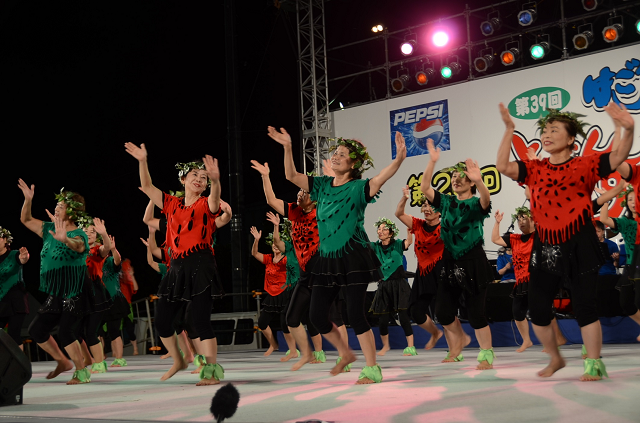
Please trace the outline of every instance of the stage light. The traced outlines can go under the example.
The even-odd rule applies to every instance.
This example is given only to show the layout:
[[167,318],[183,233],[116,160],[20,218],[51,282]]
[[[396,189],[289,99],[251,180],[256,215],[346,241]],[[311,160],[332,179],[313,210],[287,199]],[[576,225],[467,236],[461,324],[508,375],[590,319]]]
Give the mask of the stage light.
[[519,43],[516,41],[505,44],[505,50],[500,54],[501,61],[504,66],[511,66],[518,60],[520,56],[520,52]]
[[372,32],[376,33],[378,32],[382,32],[384,28],[383,26],[379,24],[371,28]]
[[408,85],[410,81],[409,70],[403,67],[398,70],[396,78],[392,79],[391,84],[392,89],[396,92],[400,92],[404,90]]
[[607,26],[603,29],[602,34],[603,38],[605,42],[610,43],[617,42],[622,35],[624,30],[624,27],[622,23],[622,17],[613,17],[609,18]]
[[591,11],[595,10],[598,6],[600,2],[599,0],[582,0],[582,4],[583,8],[587,11]]
[[576,50],[582,50],[586,49],[593,43],[594,37],[592,26],[591,24],[586,24],[578,27],[578,34],[573,37],[573,45]]
[[492,66],[494,62],[493,50],[492,48],[488,48],[480,51],[479,56],[474,59],[474,67],[477,72],[485,72]]
[[408,33],[405,37],[404,41],[401,45],[401,51],[403,55],[407,56],[411,55],[414,51],[417,43],[417,37],[415,33]]
[[637,33],[640,34],[640,20],[637,20],[635,24],[635,28]]
[[550,48],[549,35],[545,34],[540,36],[543,40],[536,44],[532,45],[530,49],[530,53],[531,57],[535,60],[539,60],[545,57],[545,55],[549,52]]
[[492,35],[496,31],[500,29],[502,23],[498,11],[488,13],[487,20],[481,23],[480,28],[483,35],[488,36]]
[[518,23],[522,26],[529,26],[535,22],[537,18],[537,10],[535,2],[531,2],[523,5],[521,12],[519,12],[517,17],[518,19]]
[[435,46],[439,47],[443,47],[446,46],[449,40],[449,37],[447,33],[443,31],[438,31],[433,35],[432,40]]
[[448,65],[441,67],[440,72],[442,78],[446,80],[451,78],[459,73],[461,69],[461,66],[456,55],[447,59],[456,59],[448,63]]
[[435,70],[433,69],[433,65],[431,62],[427,62],[427,69],[423,63],[422,68],[417,71],[415,75],[415,79],[418,85],[422,86],[427,85],[430,80],[432,79],[435,74]]

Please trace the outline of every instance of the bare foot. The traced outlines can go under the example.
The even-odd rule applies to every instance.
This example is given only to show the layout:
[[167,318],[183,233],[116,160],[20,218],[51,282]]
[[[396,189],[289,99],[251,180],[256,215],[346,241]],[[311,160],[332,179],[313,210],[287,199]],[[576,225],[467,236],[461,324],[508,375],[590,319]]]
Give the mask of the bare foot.
[[266,357],[269,356],[273,353],[273,352],[279,348],[278,346],[273,347],[275,346],[270,345],[269,349],[262,355]]
[[202,369],[203,366],[201,366],[196,369],[192,371],[191,370],[191,374],[199,374]]
[[[83,382],[76,378],[73,378],[66,383],[67,385],[71,385],[82,384]],[[89,382],[85,382],[85,383],[89,383],[90,381]]]
[[438,340],[442,337],[443,333],[442,331],[438,330],[437,335],[435,336],[432,335],[430,340],[429,341],[425,346],[425,350],[429,350],[435,347],[436,344]]
[[372,380],[368,378],[365,377],[360,379],[354,384],[358,385],[365,384],[372,384],[376,383]]
[[491,369],[493,368],[492,364],[488,364],[490,363],[486,360],[484,360],[478,364],[476,368],[476,370],[486,370]]
[[345,367],[349,364],[350,364],[356,361],[356,357],[350,349],[347,355],[343,356],[340,362],[336,364],[330,372],[330,374],[334,376],[339,374],[343,372]]
[[379,356],[384,356],[390,349],[391,348],[387,346],[383,346],[381,350],[376,354]]
[[565,362],[563,358],[559,356],[559,359],[552,359],[548,366],[543,369],[537,373],[539,377],[550,377],[557,371],[565,367]]
[[297,351],[290,351],[288,355],[287,353],[284,357],[279,358],[281,362],[286,362],[292,359],[293,358],[298,358],[298,354]]
[[556,338],[556,342],[558,346],[561,346],[566,344],[567,343],[567,339],[563,336],[559,337],[561,338]]
[[164,381],[170,378],[176,373],[179,371],[186,369],[188,367],[188,363],[181,356],[181,360],[178,362],[173,364],[173,366],[162,376],[160,380]]
[[515,351],[519,353],[526,351],[525,350],[528,348],[534,345],[533,344],[530,340],[527,342],[523,342],[523,344]]
[[60,373],[74,369],[73,368],[73,364],[68,360],[67,360],[63,362],[58,362],[57,366],[54,370],[54,371],[48,373],[48,374],[45,379],[52,379],[58,376]]
[[168,353],[160,357],[162,359],[166,359],[170,357],[170,354]]
[[593,376],[595,375],[586,374],[586,373],[580,377],[580,381],[595,381],[603,379],[598,375]]
[[202,386],[215,385],[220,384],[220,381],[212,377],[211,379],[204,378],[202,379],[197,383],[196,382],[196,386]]
[[300,369],[305,364],[310,362],[314,360],[314,356],[315,355],[311,354],[307,356],[303,356],[292,366],[291,371],[296,371]]

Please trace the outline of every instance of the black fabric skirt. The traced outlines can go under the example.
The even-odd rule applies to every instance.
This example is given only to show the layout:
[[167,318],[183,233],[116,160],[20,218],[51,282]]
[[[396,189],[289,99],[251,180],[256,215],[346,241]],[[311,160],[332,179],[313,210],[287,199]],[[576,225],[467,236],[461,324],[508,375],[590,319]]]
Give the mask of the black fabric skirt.
[[632,262],[627,264],[626,273],[630,282],[629,284],[632,285],[634,280],[640,280],[640,245],[636,245],[634,249],[634,253],[633,257]]
[[488,284],[493,282],[494,278],[494,271],[487,259],[482,244],[478,244],[457,260],[453,258],[450,252],[445,248],[441,262],[442,262],[438,283],[445,284],[449,284],[471,294],[475,295],[484,289]]
[[265,292],[265,297],[261,304],[261,311],[264,312],[275,313],[279,313],[286,312],[291,298],[291,291],[287,290],[276,296],[273,296]]
[[109,309],[104,312],[103,319],[106,322],[114,320],[119,320],[125,318],[129,315],[130,311],[130,305],[127,301],[125,297],[121,293],[117,293],[113,298],[113,305]]
[[166,297],[170,301],[190,301],[193,297],[204,293],[210,290],[212,298],[224,296],[224,291],[218,273],[215,257],[210,250],[201,250],[190,254],[183,258],[179,258],[171,259],[171,264],[167,274],[161,281],[158,293],[158,297]]
[[18,283],[11,288],[0,301],[0,317],[7,317],[16,314],[28,314],[29,312],[27,292],[24,283]]
[[381,264],[374,252],[368,245],[363,245],[350,239],[341,257],[324,257],[317,253],[318,259],[312,263],[308,263],[306,268],[309,273],[310,282],[310,287],[323,286],[345,286],[354,284],[367,284],[382,280],[382,275],[379,269]]
[[518,297],[520,297],[528,295],[529,286],[529,282],[527,281],[528,282],[523,282],[514,284],[514,286],[510,295],[511,298]]
[[[113,302],[100,278],[92,279],[87,275],[84,286],[83,294],[85,294],[85,298],[89,303],[86,307],[92,312],[104,312],[113,306]],[[88,287],[93,295],[89,295]]]
[[411,288],[407,280],[402,278],[400,279],[391,279],[378,282],[378,286],[370,310],[375,314],[384,314],[394,312],[394,311],[405,310],[409,308],[411,295]]
[[413,303],[417,302],[420,297],[425,296],[434,296],[437,292],[438,276],[441,271],[441,261],[438,261],[429,273],[423,274],[417,268],[411,289],[411,293],[410,302]]
[[38,311],[39,314],[59,314],[68,313],[80,319],[85,315],[89,313],[87,306],[88,302],[85,295],[81,294],[77,296],[69,298],[64,298],[62,297],[49,295]]

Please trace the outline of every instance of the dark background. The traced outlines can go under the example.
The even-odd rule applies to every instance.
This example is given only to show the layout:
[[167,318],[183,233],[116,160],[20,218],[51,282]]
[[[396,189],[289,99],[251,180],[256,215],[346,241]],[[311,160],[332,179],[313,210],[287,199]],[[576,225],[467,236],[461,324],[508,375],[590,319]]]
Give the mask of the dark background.
[[[54,195],[63,187],[85,195],[88,214],[104,219],[122,255],[132,260],[141,290],[134,299],[154,293],[160,278],[146,265],[146,251],[139,239],[149,234],[141,219],[148,200],[139,190],[138,163],[124,151],[123,142],[145,143],[149,153],[149,165],[154,184],[164,191],[180,189],[175,163],[190,161],[209,153],[219,159],[222,178],[222,199],[229,201],[226,95],[224,2],[143,1],[111,2],[57,1],[24,2],[7,0],[0,3],[0,125],[2,137],[2,203],[0,225],[14,233],[13,248],[28,247],[32,259],[24,268],[29,291],[39,299],[38,284],[40,240],[18,221],[24,196],[16,186],[18,177],[35,186],[33,217],[46,220],[45,209],[54,210]],[[300,123],[295,5],[293,1],[250,0],[237,2],[235,23],[237,96],[242,153],[243,194],[241,212],[243,221],[245,273],[250,289],[262,289],[264,267],[250,257],[250,225],[269,230],[265,222],[266,205],[258,173],[250,168],[250,159],[270,162],[275,193],[286,201],[295,201],[297,189],[284,179],[281,148],[266,136],[266,126],[286,127],[294,138],[294,154],[299,155]],[[379,22],[395,30],[464,11],[465,4],[474,9],[491,3],[477,0],[432,2],[423,0],[379,1],[332,0],[325,3],[326,32],[328,48],[373,36],[369,29]],[[380,41],[351,53],[334,53],[329,63],[330,76],[348,73],[365,65],[368,60],[380,64]],[[372,99],[364,77],[345,87],[348,81],[330,83],[331,96],[349,106]],[[216,254],[226,290],[231,292],[230,232],[228,226],[218,232]],[[539,2],[545,19],[555,19],[558,1]],[[513,21],[523,2],[514,2],[501,12]],[[216,304],[217,311],[232,311],[231,301],[225,298]],[[582,10],[579,1],[565,1],[577,14]],[[392,60],[396,59],[399,40],[393,42]],[[376,99],[385,95],[378,87]]]

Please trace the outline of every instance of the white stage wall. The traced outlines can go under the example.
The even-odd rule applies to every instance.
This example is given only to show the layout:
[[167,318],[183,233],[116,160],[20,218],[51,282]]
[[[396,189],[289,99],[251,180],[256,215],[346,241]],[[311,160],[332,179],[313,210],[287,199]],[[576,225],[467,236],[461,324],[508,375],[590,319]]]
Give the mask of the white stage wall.
[[[391,162],[395,117],[389,115],[393,111],[423,105],[431,106],[429,119],[439,111],[438,105],[445,100],[448,113],[435,127],[443,123],[443,149],[437,170],[469,158],[477,160],[481,168],[495,163],[497,148],[505,130],[497,106],[501,102],[507,105],[518,97],[520,108],[511,110],[521,142],[515,141],[521,147],[520,154],[524,154],[526,143],[539,148],[536,120],[542,110],[535,107],[540,93],[553,98],[561,109],[587,115],[582,119],[590,124],[586,140],[579,138],[580,154],[609,149],[614,128],[611,119],[600,107],[613,97],[625,104],[634,115],[636,127],[632,157],[633,162],[640,162],[640,145],[638,141],[640,112],[640,47],[636,45],[536,67],[409,95],[338,111],[333,114],[336,137],[356,138],[364,142],[375,162],[375,168],[366,172],[364,177],[372,177]],[[383,193],[376,203],[367,208],[365,225],[371,241],[378,239],[374,223],[378,217],[386,216],[396,221],[404,238],[403,225],[395,218],[394,213],[402,193],[402,187],[407,185],[413,174],[416,184],[429,159],[427,151],[413,146],[412,151],[421,155],[407,157],[399,171],[382,189]],[[493,214],[497,209],[506,213],[501,225],[501,233],[509,227],[512,210],[522,205],[525,199],[523,189],[510,179],[502,176],[496,177],[497,172],[489,168],[484,178],[492,193],[492,214],[485,222],[485,249],[489,258],[495,258],[497,247],[491,242],[490,237],[494,222]],[[416,270],[416,259],[412,249],[406,255],[409,270]],[[617,173],[603,183],[604,190],[614,186],[619,178]],[[420,217],[419,208],[407,204],[406,212]],[[415,122],[403,127],[404,134],[413,133]],[[612,209],[612,216],[620,215],[619,199]],[[517,158],[512,148],[512,159]],[[525,114],[527,104],[530,112]],[[418,115],[424,118],[425,112]]]

